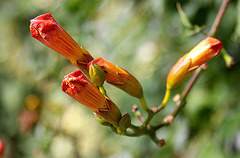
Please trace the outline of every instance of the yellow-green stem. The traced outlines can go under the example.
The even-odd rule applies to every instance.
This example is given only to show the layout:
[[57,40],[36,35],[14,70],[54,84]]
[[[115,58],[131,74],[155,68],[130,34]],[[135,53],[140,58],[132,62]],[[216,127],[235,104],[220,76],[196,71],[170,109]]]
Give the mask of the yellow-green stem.
[[167,104],[170,97],[171,91],[170,89],[166,89],[165,95],[163,100],[161,104],[158,108],[158,111],[160,111],[165,108],[165,107]]
[[151,111],[147,105],[146,101],[145,101],[144,97],[140,98],[139,99],[139,100],[143,108],[146,112],[150,113]]

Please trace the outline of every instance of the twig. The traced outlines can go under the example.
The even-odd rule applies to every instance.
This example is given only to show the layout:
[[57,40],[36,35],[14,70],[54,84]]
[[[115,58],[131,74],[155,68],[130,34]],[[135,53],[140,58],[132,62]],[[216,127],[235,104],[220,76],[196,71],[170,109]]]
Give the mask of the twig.
[[214,22],[208,35],[210,36],[214,36],[215,35],[221,21],[224,13],[230,1],[231,0],[224,0],[219,10]]

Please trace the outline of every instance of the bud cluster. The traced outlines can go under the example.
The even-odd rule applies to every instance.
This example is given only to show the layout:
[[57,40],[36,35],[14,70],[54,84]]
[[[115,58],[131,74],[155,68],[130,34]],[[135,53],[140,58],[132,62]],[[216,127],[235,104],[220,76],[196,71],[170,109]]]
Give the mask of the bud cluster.
[[[122,90],[128,94],[139,99],[144,109],[152,116],[154,111],[149,110],[143,98],[143,90],[141,85],[137,79],[125,69],[115,65],[100,57],[95,59],[84,49],[77,44],[72,38],[60,25],[52,16],[49,12],[39,16],[31,20],[30,29],[32,36],[48,47],[52,49],[70,60],[79,70],[73,72],[65,76],[62,82],[62,91],[80,103],[84,105],[93,111],[95,117],[102,125],[109,126],[117,133],[123,135],[131,125],[131,118],[129,114],[122,115],[118,107],[109,99],[103,86],[105,81],[110,84]],[[195,46],[192,50],[177,61],[170,71],[167,78],[167,85],[166,85],[168,92],[163,102],[162,107],[157,110],[164,108],[170,95],[170,90],[175,88],[181,84],[192,72],[218,54],[222,48],[222,43],[217,39],[212,37],[208,37]],[[148,123],[149,119],[145,121]]]
[[[123,116],[118,108],[106,95],[103,85],[105,81],[121,89],[130,95],[139,98],[143,98],[143,92],[142,87],[138,80],[126,70],[112,64],[106,60],[102,58],[93,59],[89,52],[88,52],[77,44],[73,38],[68,34],[52,16],[50,13],[48,13],[39,16],[31,20],[30,29],[32,36],[48,47],[52,49],[70,60],[74,65],[80,69],[69,74],[65,76],[62,82],[62,90],[67,94],[82,104],[86,106],[93,111],[96,118],[101,124],[106,125],[113,125],[117,127],[121,127],[124,131],[130,124],[131,120],[130,115],[127,114]],[[90,79],[89,81],[88,76]]]

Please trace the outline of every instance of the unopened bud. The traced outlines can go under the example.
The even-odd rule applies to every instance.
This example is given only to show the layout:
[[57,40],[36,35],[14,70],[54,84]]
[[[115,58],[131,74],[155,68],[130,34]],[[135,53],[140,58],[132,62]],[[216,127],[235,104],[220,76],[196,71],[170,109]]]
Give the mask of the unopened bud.
[[50,48],[67,58],[77,67],[82,71],[89,77],[88,71],[87,69],[87,65],[93,58],[90,54],[89,52],[88,52],[77,44],[75,40],[68,34],[52,16],[50,13],[48,13],[39,16],[31,20],[30,29],[32,37],[33,37],[38,40],[45,45]]
[[158,146],[160,147],[163,147],[165,145],[165,141],[166,140],[162,139],[158,142]]
[[129,114],[128,113],[126,114],[121,118],[119,122],[119,126],[124,130],[126,130],[131,124],[131,118]]
[[91,63],[95,63],[99,65],[104,71],[106,76],[105,80],[110,84],[115,86],[115,87],[119,88],[124,91],[130,95],[134,97],[141,98],[143,97],[143,90],[141,85],[137,79],[126,70],[114,65],[106,60],[100,57],[93,60],[89,63],[87,64],[90,65]]
[[221,42],[217,39],[212,37],[208,37],[202,41],[189,52],[179,59],[175,65],[173,66],[168,75],[167,80],[167,89],[173,89],[180,85],[192,72],[205,63],[209,60],[218,55],[223,46]]
[[91,81],[97,86],[100,87],[102,86],[105,80],[105,74],[102,68],[98,65],[94,63],[91,63],[89,66],[89,73]]
[[122,116],[121,112],[118,108],[110,99],[103,95],[95,85],[79,70],[77,70],[65,76],[62,82],[62,90],[67,94],[77,101],[84,105],[97,114],[101,116],[107,121],[112,124],[118,127],[118,123]]
[[168,124],[172,124],[174,120],[174,116],[173,115],[169,115],[165,117],[164,120],[164,121],[170,123]]

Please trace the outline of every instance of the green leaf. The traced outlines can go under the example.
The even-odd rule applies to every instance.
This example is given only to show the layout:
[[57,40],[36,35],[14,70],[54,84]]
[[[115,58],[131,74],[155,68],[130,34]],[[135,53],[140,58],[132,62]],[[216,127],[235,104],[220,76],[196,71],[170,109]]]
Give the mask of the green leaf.
[[178,3],[176,4],[181,20],[181,22],[183,25],[184,26],[187,28],[192,30],[194,28],[192,24],[189,19],[185,13],[182,9],[180,3]]

